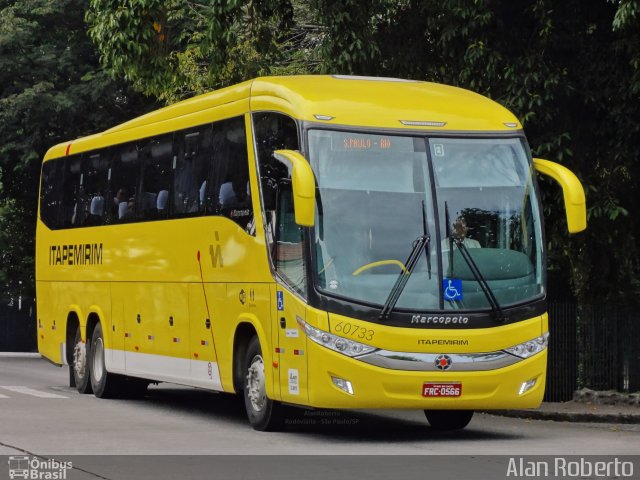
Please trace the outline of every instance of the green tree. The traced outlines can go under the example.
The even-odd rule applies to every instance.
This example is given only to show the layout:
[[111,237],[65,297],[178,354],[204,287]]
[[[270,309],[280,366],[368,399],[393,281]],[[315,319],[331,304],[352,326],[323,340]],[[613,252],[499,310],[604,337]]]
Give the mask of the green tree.
[[2,0],[0,6],[0,278],[8,295],[15,295],[22,288],[23,295],[32,295],[34,288],[34,236],[40,164],[45,151],[54,144],[98,131],[140,113],[144,105],[138,97],[131,94],[122,82],[115,82],[100,69],[95,49],[86,34],[83,13],[86,4],[80,0],[28,0],[12,1]]
[[[572,237],[567,236],[560,190],[551,182],[543,180],[549,259],[554,284],[568,284],[581,302],[617,300],[632,301],[640,291],[640,271],[638,241],[640,234],[638,223],[629,221],[640,213],[637,188],[640,126],[640,2],[633,0],[610,2],[603,0],[553,2],[549,0],[525,0],[509,1],[487,0],[438,2],[434,0],[402,0],[387,8],[382,19],[375,10],[370,21],[377,23],[368,51],[378,51],[377,59],[369,64],[366,73],[435,81],[465,87],[491,97],[513,111],[524,123],[534,154],[567,164],[583,181],[587,192],[589,224],[588,232]],[[335,67],[358,73],[364,70],[357,59],[346,65],[343,58],[326,58]]]
[[92,39],[97,43],[103,62],[117,77],[127,77],[138,90],[167,101],[264,74],[324,72],[402,77],[458,85],[491,97],[513,111],[524,123],[534,154],[563,163],[576,172],[585,184],[589,210],[589,231],[574,237],[567,236],[559,188],[543,179],[549,260],[554,285],[567,284],[580,301],[629,299],[640,292],[639,240],[640,222],[629,221],[640,213],[638,189],[640,146],[640,0],[568,0],[560,3],[549,0],[372,0],[285,0],[210,0],[205,2],[144,0],[129,2],[122,0],[92,0],[87,18]]
[[100,51],[102,62],[116,78],[125,78],[139,91],[168,102],[261,75],[269,74],[273,68],[294,61],[287,56],[294,53],[286,43],[291,34],[294,11],[290,2],[274,0],[214,0],[199,2],[184,0],[141,0],[134,2],[123,0],[91,0],[86,19],[89,26],[88,32]]

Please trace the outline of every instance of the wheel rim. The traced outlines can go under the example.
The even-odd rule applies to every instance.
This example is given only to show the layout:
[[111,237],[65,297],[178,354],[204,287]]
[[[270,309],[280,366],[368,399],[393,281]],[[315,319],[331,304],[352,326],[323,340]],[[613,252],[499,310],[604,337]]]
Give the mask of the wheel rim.
[[85,344],[80,341],[78,341],[74,347],[73,357],[74,365],[74,370],[76,374],[80,378],[84,376],[85,372],[86,364],[86,353]]
[[104,351],[103,342],[102,338],[99,338],[94,341],[93,346],[93,356],[92,369],[93,377],[97,383],[100,381],[103,375],[104,371]]
[[263,360],[260,355],[256,355],[252,360],[247,372],[247,395],[254,411],[260,412],[265,408],[266,400],[264,366]]

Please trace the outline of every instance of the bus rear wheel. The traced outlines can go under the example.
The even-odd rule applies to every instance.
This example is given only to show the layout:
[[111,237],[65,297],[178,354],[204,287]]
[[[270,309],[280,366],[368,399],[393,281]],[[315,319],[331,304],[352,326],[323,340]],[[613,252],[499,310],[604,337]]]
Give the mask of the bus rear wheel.
[[107,372],[105,365],[105,352],[103,331],[100,322],[95,327],[93,333],[88,357],[91,383],[95,396],[101,398],[113,398],[121,393],[122,385],[122,377],[111,373]]
[[92,393],[92,387],[90,379],[90,375],[88,365],[88,356],[87,345],[82,342],[80,329],[79,325],[76,329],[74,339],[72,364],[70,367],[73,378],[73,383],[79,393],[84,394],[88,394]]
[[249,422],[254,429],[260,431],[272,431],[280,429],[283,423],[283,418],[282,405],[278,402],[269,399],[266,394],[264,362],[258,337],[254,336],[249,343],[246,354],[245,361],[245,377],[243,393],[246,411]]
[[432,429],[440,431],[450,431],[463,429],[467,426],[473,417],[474,411],[472,410],[425,410],[425,415]]

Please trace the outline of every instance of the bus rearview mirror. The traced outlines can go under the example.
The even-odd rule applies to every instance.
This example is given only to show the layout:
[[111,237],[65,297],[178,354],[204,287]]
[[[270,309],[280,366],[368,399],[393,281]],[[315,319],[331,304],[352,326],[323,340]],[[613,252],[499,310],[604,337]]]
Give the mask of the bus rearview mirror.
[[569,233],[577,233],[586,229],[586,203],[584,191],[581,183],[574,173],[565,167],[557,163],[542,159],[534,158],[533,160],[535,169],[541,174],[549,176],[558,182],[562,188],[563,192],[567,222]]
[[315,217],[315,181],[313,172],[307,160],[298,152],[291,150],[278,150],[274,152],[275,158],[283,162],[292,167],[292,186],[294,201],[295,221],[297,225],[310,227],[314,225]]

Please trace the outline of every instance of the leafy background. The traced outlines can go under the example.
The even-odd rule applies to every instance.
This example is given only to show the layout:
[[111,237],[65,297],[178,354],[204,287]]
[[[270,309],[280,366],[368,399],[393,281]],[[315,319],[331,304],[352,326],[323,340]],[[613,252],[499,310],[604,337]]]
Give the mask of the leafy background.
[[548,244],[550,297],[590,301],[636,304],[640,291],[638,245],[640,222],[631,221],[639,215],[640,115],[640,0],[449,0],[199,0],[21,0],[0,2],[0,277],[6,296],[33,295],[33,245],[40,161],[48,147],[56,143],[101,130],[159,106],[261,75],[332,73],[402,77],[457,85],[487,95],[513,111],[523,122],[534,154],[567,165],[582,179],[588,196],[588,232],[568,237],[559,187],[542,179]]

